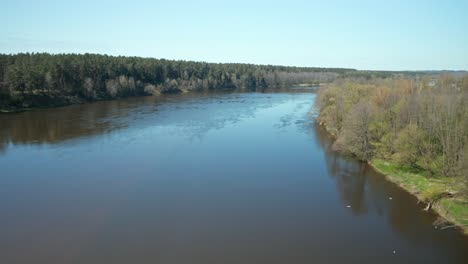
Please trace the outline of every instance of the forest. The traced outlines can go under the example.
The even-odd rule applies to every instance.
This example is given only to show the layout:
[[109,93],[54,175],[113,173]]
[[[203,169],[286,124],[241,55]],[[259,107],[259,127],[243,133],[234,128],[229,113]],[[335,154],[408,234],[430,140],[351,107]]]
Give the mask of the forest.
[[90,54],[67,54],[26,53],[11,55],[0,54],[0,108],[7,109],[51,106],[139,95],[146,95],[204,89],[252,89],[283,86],[302,83],[320,83],[334,81],[339,74],[356,72],[352,69],[326,68],[292,67],[230,63],[212,63],[133,57],[113,56]]
[[447,176],[462,176],[465,154],[468,150],[468,105],[468,75],[457,77],[446,75],[437,79],[429,77],[421,78],[380,79],[357,81],[341,80],[321,90],[317,98],[317,102],[320,109],[319,121],[326,126],[330,133],[337,137],[335,148],[353,153],[359,158],[366,161],[375,158],[389,159],[400,163],[419,167],[432,173]]
[[319,112],[318,122],[335,138],[333,148],[338,151],[354,155],[361,160],[368,162],[378,170],[393,177],[394,181],[428,203],[428,210],[436,201],[449,197],[453,198],[444,200],[441,204],[446,206],[439,214],[449,214],[449,219],[468,230],[468,74],[438,74],[421,76],[406,76],[398,78],[348,79],[340,79],[320,90],[316,102]]

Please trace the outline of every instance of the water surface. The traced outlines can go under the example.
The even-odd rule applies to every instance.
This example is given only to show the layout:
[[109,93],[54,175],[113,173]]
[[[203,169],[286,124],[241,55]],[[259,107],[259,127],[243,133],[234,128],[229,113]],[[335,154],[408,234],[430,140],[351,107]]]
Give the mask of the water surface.
[[435,215],[422,211],[415,198],[385,180],[366,165],[330,151],[331,141],[324,131],[314,124],[313,93],[296,91],[292,93],[209,93],[137,98],[80,105],[0,116],[0,263],[198,263],[202,264],[237,263],[468,263],[468,239],[457,230],[434,228]]

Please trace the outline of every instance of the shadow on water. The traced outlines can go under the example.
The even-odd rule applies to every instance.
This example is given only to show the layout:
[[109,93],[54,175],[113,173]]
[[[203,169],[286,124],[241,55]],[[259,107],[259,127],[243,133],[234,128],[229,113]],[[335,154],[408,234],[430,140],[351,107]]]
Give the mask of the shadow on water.
[[337,191],[344,206],[349,206],[352,213],[356,216],[365,216],[369,214],[375,214],[385,219],[394,232],[414,246],[422,248],[437,245],[438,249],[456,252],[455,257],[452,261],[468,259],[468,240],[466,236],[462,235],[460,230],[452,229],[440,230],[440,226],[435,225],[438,216],[434,213],[423,211],[424,205],[418,203],[418,199],[396,185],[386,180],[385,176],[376,171],[368,164],[357,160],[332,150],[333,140],[323,127],[314,122],[316,141],[323,149],[327,166],[328,175],[334,179]]

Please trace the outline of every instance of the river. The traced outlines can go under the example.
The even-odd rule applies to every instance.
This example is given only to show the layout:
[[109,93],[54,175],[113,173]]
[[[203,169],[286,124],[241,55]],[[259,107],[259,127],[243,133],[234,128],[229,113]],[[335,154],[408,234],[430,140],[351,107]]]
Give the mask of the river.
[[438,216],[423,210],[414,197],[390,183],[365,164],[331,151],[331,140],[323,130],[314,123],[313,92],[294,90],[294,92],[239,93],[234,92],[194,93],[155,97],[143,97],[0,115],[0,263],[81,263],[85,264],[120,263],[208,264],[253,263],[468,263],[468,238],[454,228],[443,229],[433,225]]

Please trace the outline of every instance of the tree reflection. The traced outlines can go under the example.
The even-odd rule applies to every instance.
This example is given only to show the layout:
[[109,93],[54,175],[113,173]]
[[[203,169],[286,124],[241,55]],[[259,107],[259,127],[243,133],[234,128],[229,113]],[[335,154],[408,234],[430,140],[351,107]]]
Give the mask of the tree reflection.
[[[250,94],[243,91],[229,91],[219,92],[206,91],[184,94],[161,96],[141,97],[71,106],[39,110],[27,112],[0,115],[0,153],[5,151],[8,144],[52,144],[73,139],[98,135],[126,127],[139,128],[158,125],[170,125],[173,129],[173,133],[181,134],[187,138],[200,140],[208,131],[222,129],[225,125],[236,123],[244,118],[253,117],[258,109],[271,107],[273,104],[281,102],[284,98],[280,96],[275,97],[267,93]],[[272,91],[276,93],[284,91],[279,89]]]
[[18,144],[31,144],[52,143],[74,138],[98,134],[120,126],[105,118],[128,110],[117,102],[107,102],[102,104],[91,104],[85,107],[81,106],[73,106],[54,109],[41,110],[29,112],[11,114],[0,116],[0,121],[2,125],[0,132],[0,141],[5,145],[9,143]]
[[[463,252],[462,248],[468,246],[468,241],[456,230],[442,230],[434,228],[433,223],[437,218],[435,214],[422,211],[422,205],[417,205],[417,199],[407,192],[396,185],[386,180],[385,177],[377,172],[367,164],[342,155],[332,150],[333,140],[325,130],[325,129],[317,124],[314,124],[314,128],[317,142],[323,149],[329,175],[333,177],[336,181],[337,190],[344,205],[351,205],[351,211],[356,215],[361,215],[373,213],[383,217],[382,221],[387,221],[389,225],[395,232],[408,241],[421,245],[427,243],[427,241],[435,241],[441,245],[453,245],[451,249],[455,252]],[[467,257],[468,251],[464,256],[457,256],[463,258]],[[452,241],[455,236],[457,242]]]
[[319,143],[324,151],[327,165],[328,174],[335,178],[338,192],[339,192],[343,204],[351,206],[351,209],[354,214],[359,215],[366,214],[368,210],[368,205],[366,204],[365,189],[367,179],[366,175],[368,169],[366,165],[360,162],[348,158],[332,150],[332,146],[333,142],[325,130],[314,122],[314,126],[317,143]]

